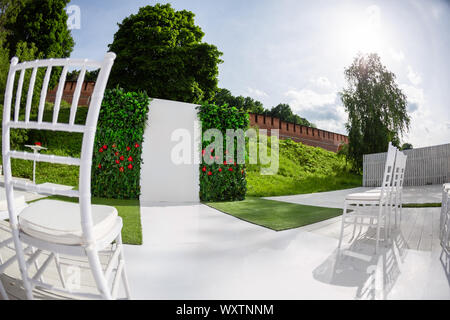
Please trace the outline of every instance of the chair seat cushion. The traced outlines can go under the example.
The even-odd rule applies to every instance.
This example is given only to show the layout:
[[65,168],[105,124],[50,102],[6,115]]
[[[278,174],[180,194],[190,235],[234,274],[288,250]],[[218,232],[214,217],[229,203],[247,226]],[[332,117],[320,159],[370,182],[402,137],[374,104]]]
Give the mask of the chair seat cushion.
[[370,201],[379,201],[381,196],[381,194],[380,193],[372,192],[366,192],[362,193],[357,193],[349,194],[346,196],[346,200],[351,200]]
[[[42,240],[54,243],[72,245],[79,245],[83,244],[81,222],[80,207],[78,203],[53,200],[43,200],[32,203],[19,214],[18,219],[20,228],[24,233]],[[96,241],[107,234],[115,225],[118,216],[116,208],[110,206],[98,205],[92,205],[93,232]]]

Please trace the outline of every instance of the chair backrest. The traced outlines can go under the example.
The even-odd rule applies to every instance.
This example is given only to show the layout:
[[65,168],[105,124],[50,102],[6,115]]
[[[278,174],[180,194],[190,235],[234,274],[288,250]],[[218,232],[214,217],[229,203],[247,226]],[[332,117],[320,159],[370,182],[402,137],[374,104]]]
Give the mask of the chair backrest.
[[[115,57],[114,53],[108,52],[102,61],[97,61],[85,59],[53,59],[19,62],[17,57],[12,58],[5,91],[2,129],[2,151],[5,185],[11,227],[17,228],[17,214],[14,206],[13,195],[14,187],[45,194],[54,194],[75,197],[79,197],[81,220],[84,239],[88,243],[93,243],[91,207],[91,167],[93,148],[98,117],[104,92]],[[80,158],[67,157],[48,154],[41,154],[10,150],[10,137],[11,129],[22,129],[47,130],[69,132],[77,132],[83,134]],[[11,169],[11,158],[79,166],[79,190],[63,190],[51,187],[47,187],[19,180],[13,179]],[[86,120],[84,125],[75,124],[75,116],[85,75],[88,68],[100,69],[92,95]],[[70,110],[69,123],[58,122],[60,107],[66,80],[66,76],[69,68],[81,68],[75,89]],[[53,109],[52,122],[43,121],[45,102],[52,70],[56,67],[62,67]],[[37,119],[30,120],[36,76],[39,68],[46,69],[41,88],[38,107]],[[24,80],[27,70],[32,70],[26,97],[24,120],[19,117],[21,106]],[[11,110],[14,93],[14,88],[17,83],[13,115]],[[17,82],[16,79],[16,73],[20,74]]]
[[381,195],[384,196],[386,192],[386,190],[390,189],[392,185],[394,168],[395,162],[396,160],[397,148],[394,147],[391,142],[389,142],[387,156],[384,173],[383,176],[381,188]]
[[406,161],[407,157],[404,153],[397,149],[396,154],[396,158],[395,162],[394,169],[392,184],[392,190],[395,192],[401,192],[401,190],[403,186],[404,177],[406,165]]

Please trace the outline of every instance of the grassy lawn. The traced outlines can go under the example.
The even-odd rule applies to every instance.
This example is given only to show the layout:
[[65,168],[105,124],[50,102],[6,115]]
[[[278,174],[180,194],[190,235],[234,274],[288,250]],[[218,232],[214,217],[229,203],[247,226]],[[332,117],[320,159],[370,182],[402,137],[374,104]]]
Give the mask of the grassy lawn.
[[269,228],[276,231],[280,231],[300,227],[338,216],[342,214],[342,210],[340,209],[319,207],[296,204],[264,199],[253,197],[247,197],[246,200],[237,202],[223,202],[205,203],[209,206],[223,212],[245,221]]
[[262,175],[258,172],[249,172],[247,176],[248,182],[248,190],[247,195],[252,196],[259,197],[278,196],[322,192],[338,190],[359,187],[361,186],[361,177],[362,176],[350,173],[342,173],[334,175],[333,174],[327,175],[313,174],[300,177],[284,176],[280,174],[274,175]]
[[[330,191],[358,187],[362,185],[362,176],[351,172],[349,165],[346,163],[345,158],[334,153],[317,147],[309,146],[289,140],[280,140],[278,157],[274,154],[274,161],[278,160],[279,165],[278,170],[275,175],[261,175],[261,168],[271,166],[261,164],[259,160],[257,164],[247,164],[247,196],[259,197],[277,196]],[[271,144],[269,143],[267,150],[268,154],[272,154]],[[269,142],[273,139],[268,136]]]
[[[140,217],[140,209],[139,200],[106,199],[104,198],[92,198],[92,203],[94,204],[114,206],[117,210],[120,217],[121,216],[123,220],[122,239],[124,244],[141,245],[142,243],[142,229]],[[61,196],[51,196],[46,199],[52,199],[71,202],[78,202],[78,198],[73,198]]]

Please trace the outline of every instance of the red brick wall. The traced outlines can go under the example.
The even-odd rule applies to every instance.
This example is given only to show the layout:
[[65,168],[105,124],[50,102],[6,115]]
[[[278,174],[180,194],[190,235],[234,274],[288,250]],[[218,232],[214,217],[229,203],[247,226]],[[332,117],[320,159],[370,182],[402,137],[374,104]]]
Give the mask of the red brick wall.
[[[83,105],[88,106],[90,102],[90,99],[94,89],[95,85],[95,81],[87,81],[83,82],[81,91],[78,105]],[[72,100],[76,86],[77,82],[75,81],[66,81],[63,92],[62,99],[68,102],[68,103],[72,103]],[[46,101],[54,103],[58,87],[57,85],[54,89],[48,91]]]
[[[295,141],[305,143],[303,144],[322,148],[330,151],[337,152],[341,143],[348,143],[348,136],[314,128],[297,125],[279,120],[281,119],[250,113],[250,125],[259,127],[261,129],[267,129],[267,133],[270,137],[271,129],[279,129],[279,134],[281,139],[285,139],[290,138]],[[95,86],[95,81],[85,81],[82,86],[79,103],[79,105],[88,105]],[[62,99],[71,104],[76,85],[76,81],[66,81],[64,89]],[[57,85],[56,88],[48,91],[46,100],[49,102],[54,102],[57,90]]]
[[271,136],[271,129],[279,129],[279,133],[280,139],[285,139],[289,138],[295,141],[305,143],[303,144],[322,148],[330,151],[337,152],[341,143],[348,143],[348,137],[344,135],[323,130],[289,123],[273,117],[250,113],[250,126],[256,126],[261,129],[267,129],[267,134]]

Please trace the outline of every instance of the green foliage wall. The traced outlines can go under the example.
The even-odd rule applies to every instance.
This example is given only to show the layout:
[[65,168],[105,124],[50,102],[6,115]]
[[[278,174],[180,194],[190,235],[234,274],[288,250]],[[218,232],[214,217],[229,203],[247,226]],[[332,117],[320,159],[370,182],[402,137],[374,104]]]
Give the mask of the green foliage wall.
[[143,135],[148,115],[150,99],[145,92],[127,92],[119,88],[106,90],[100,111],[94,148],[91,188],[93,196],[124,199],[137,199],[140,194],[140,175]]
[[[220,106],[213,104],[204,104],[198,107],[199,113],[199,118],[202,123],[202,129],[203,133],[209,129],[218,129],[224,136],[222,158],[217,150],[207,150],[212,141],[202,140],[202,162],[199,168],[200,172],[200,197],[201,201],[232,201],[245,199],[247,187],[246,179],[245,164],[237,164],[236,156],[238,147],[245,149],[245,142],[238,145],[235,141],[235,155],[228,154],[226,147],[226,129],[247,129],[249,125],[249,117],[248,113],[226,105]],[[207,164],[204,160],[208,157],[214,158],[215,162],[211,164]]]

